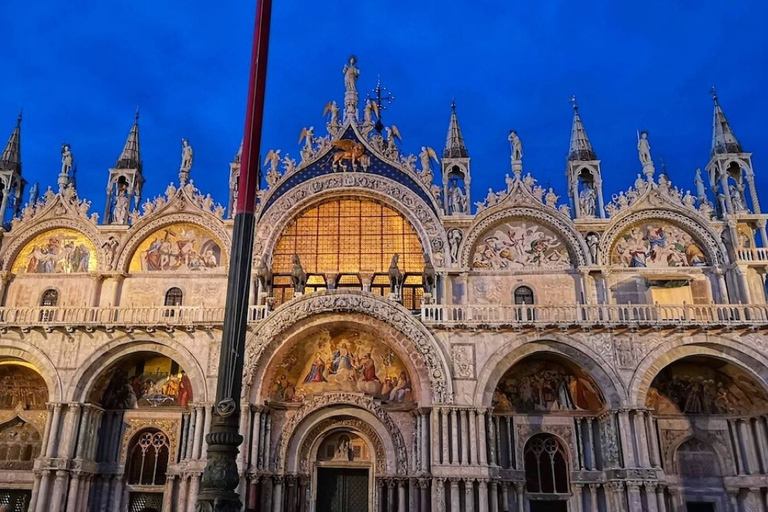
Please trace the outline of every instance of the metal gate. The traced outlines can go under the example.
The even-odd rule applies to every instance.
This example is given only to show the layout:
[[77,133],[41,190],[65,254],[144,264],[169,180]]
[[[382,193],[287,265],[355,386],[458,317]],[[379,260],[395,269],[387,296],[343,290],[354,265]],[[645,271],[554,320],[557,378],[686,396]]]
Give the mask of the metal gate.
[[327,468],[318,468],[316,512],[368,512],[369,488],[369,471],[365,469]]

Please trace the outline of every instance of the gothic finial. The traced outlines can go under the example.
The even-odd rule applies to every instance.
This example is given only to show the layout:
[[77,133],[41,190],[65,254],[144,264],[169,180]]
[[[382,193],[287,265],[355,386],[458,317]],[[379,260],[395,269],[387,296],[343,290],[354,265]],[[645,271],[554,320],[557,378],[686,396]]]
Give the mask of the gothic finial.
[[713,131],[711,151],[711,155],[719,154],[740,153],[743,151],[739,142],[736,138],[722,109],[714,87],[710,90],[714,103],[713,126]]
[[140,108],[137,104],[135,116],[135,123],[138,123],[140,115]]
[[712,96],[714,104],[717,105],[718,105],[718,97],[717,95],[715,86],[713,85],[710,90],[710,95]]
[[23,119],[23,108],[21,108],[17,120],[17,127],[20,127]]
[[581,117],[579,113],[575,95],[570,100],[573,105],[574,110],[568,159],[572,161],[588,161],[597,160],[596,154],[593,149],[585,130]]
[[465,158],[469,156],[463,138],[459,125],[455,101],[452,104],[452,109],[447,136],[443,156],[447,158]]
[[4,149],[0,155],[0,171],[9,171],[21,173],[20,135],[22,117],[20,112],[17,123],[10,136]]
[[572,105],[572,107],[574,111],[578,111],[578,109],[577,98],[575,94],[574,95],[573,94],[569,100],[569,101]]
[[139,113],[138,108],[135,117],[135,121],[126,140],[124,147],[116,164],[116,169],[141,169],[141,162],[139,136]]

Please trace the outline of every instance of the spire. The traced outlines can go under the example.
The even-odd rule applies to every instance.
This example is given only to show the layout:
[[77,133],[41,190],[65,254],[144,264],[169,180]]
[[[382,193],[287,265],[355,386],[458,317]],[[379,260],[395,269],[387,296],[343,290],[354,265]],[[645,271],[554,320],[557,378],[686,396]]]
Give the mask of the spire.
[[449,127],[447,135],[445,148],[443,154],[443,158],[465,158],[469,157],[461,132],[456,111],[456,104],[454,100],[451,106],[452,110]]
[[233,162],[237,164],[240,164],[242,159],[243,145],[243,141],[242,139],[238,149]]
[[742,148],[735,136],[731,128],[719,103],[718,97],[714,85],[710,92],[713,98],[714,106],[712,143],[711,154],[742,153]]
[[129,134],[122,152],[115,167],[117,169],[140,169],[142,165],[140,154],[139,135],[139,111],[137,107],[134,123]]
[[0,171],[9,171],[21,174],[20,132],[22,118],[21,112],[18,117],[16,126],[13,131],[0,157]]
[[588,138],[579,113],[575,94],[570,100],[573,105],[574,112],[569,151],[568,160],[573,161],[588,161],[597,160],[597,157]]

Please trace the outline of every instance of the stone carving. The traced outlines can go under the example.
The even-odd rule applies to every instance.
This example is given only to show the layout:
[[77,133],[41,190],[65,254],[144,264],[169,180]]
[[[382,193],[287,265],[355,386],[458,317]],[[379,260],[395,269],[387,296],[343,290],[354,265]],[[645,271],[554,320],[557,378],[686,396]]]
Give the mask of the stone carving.
[[280,308],[259,325],[258,329],[247,342],[244,369],[244,382],[247,386],[252,385],[254,374],[262,352],[280,333],[297,323],[301,319],[323,313],[357,312],[384,322],[406,336],[402,342],[409,347],[415,347],[420,355],[420,359],[427,368],[434,403],[453,403],[453,398],[449,380],[446,375],[444,363],[437,350],[431,336],[421,323],[414,319],[409,311],[394,303],[362,292],[342,291],[325,291],[306,295],[292,302],[290,307]]
[[71,146],[66,143],[62,145],[61,154],[62,165],[61,170],[61,176],[68,176],[71,169],[73,165],[73,156],[71,150]]
[[473,380],[476,378],[475,371],[475,360],[474,345],[466,344],[453,344],[452,347],[453,364],[454,372],[454,378],[464,380]]
[[613,264],[628,267],[646,267],[653,268],[699,266],[707,265],[707,258],[699,246],[687,232],[672,224],[663,222],[656,222],[637,225],[624,232],[615,246],[611,258]]
[[292,259],[293,264],[291,274],[291,280],[295,295],[296,294],[303,294],[305,289],[307,279],[307,275],[303,268],[298,254],[293,254]]
[[648,139],[648,132],[644,131],[640,132],[637,146],[639,158],[642,165],[645,166],[652,163],[649,140]]
[[463,234],[461,230],[457,228],[452,228],[448,233],[448,239],[452,261],[455,265],[459,263],[459,249],[463,238]]
[[359,77],[360,71],[356,66],[357,58],[353,55],[349,57],[348,62],[343,68],[344,80],[345,88],[348,93],[352,92],[356,93],[356,83]]
[[638,351],[633,338],[629,337],[617,336],[614,340],[616,363],[619,368],[628,369],[634,369],[637,367]]
[[400,298],[402,293],[402,287],[404,280],[404,275],[398,265],[399,256],[397,253],[393,255],[388,272],[390,287],[390,294],[397,298]]
[[301,407],[288,419],[283,428],[272,461],[272,469],[281,472],[285,470],[287,450],[291,439],[297,426],[308,416],[319,409],[332,405],[342,405],[346,404],[359,407],[372,413],[383,425],[387,430],[395,448],[396,472],[400,475],[407,474],[407,453],[406,446],[399,428],[391,417],[376,400],[363,395],[352,393],[328,393],[314,396],[311,400],[305,401]]
[[468,213],[467,197],[459,184],[457,179],[453,179],[448,186],[448,215],[464,214]]
[[359,432],[369,440],[373,446],[376,464],[375,466],[379,475],[387,474],[388,470],[386,455],[383,443],[375,429],[366,422],[359,419],[347,418],[340,419],[336,418],[329,418],[315,425],[305,436],[306,440],[302,446],[299,456],[299,464],[301,472],[309,472],[310,459],[310,451],[317,442],[318,438],[331,429],[348,429]]
[[182,151],[181,155],[180,176],[180,180],[182,185],[184,185],[188,179],[193,163],[193,150],[187,139],[183,138],[182,141]]
[[582,217],[595,217],[596,213],[596,194],[591,184],[586,184],[579,195],[579,200],[580,212]]
[[729,186],[729,192],[734,213],[740,213],[748,211],[745,206],[744,195],[744,189],[743,185],[738,184],[734,185],[733,184]]
[[127,426],[124,432],[121,445],[121,451],[119,459],[120,463],[125,464],[127,457],[127,451],[135,434],[146,428],[153,428],[158,429],[166,435],[169,441],[170,446],[169,453],[173,454],[177,452],[178,442],[179,420],[175,420],[159,419],[150,417],[148,418],[131,418],[126,420]]
[[530,225],[521,220],[510,220],[504,224],[484,233],[481,242],[475,247],[472,259],[472,268],[497,270],[530,267],[560,268],[569,267],[571,264],[568,252],[561,240],[550,230],[543,226],[534,224]]
[[523,151],[522,150],[522,144],[520,139],[515,130],[511,130],[508,137],[511,147],[511,157],[512,161],[519,162],[522,160]]
[[605,467],[610,468],[619,466],[619,452],[615,419],[612,413],[604,416],[599,419],[600,433],[600,444]]
[[586,235],[586,241],[590,254],[592,264],[594,265],[598,263],[598,258],[599,244],[600,236],[593,232],[591,232]]
[[367,168],[367,164],[371,161],[365,157],[365,147],[362,143],[347,139],[343,140],[337,140],[332,142],[332,146],[340,151],[332,154],[332,169],[336,172],[340,167],[342,171],[347,171],[347,164],[344,162],[349,162],[352,171],[356,170],[359,163],[363,168]]
[[425,252],[424,257],[425,265],[422,274],[422,281],[424,289],[424,294],[434,294],[436,291],[435,287],[437,282],[437,277],[434,265],[432,263],[427,254]]
[[269,150],[263,165],[265,166],[269,165],[266,175],[266,180],[268,188],[273,188],[281,178],[278,168],[280,161],[280,150]]

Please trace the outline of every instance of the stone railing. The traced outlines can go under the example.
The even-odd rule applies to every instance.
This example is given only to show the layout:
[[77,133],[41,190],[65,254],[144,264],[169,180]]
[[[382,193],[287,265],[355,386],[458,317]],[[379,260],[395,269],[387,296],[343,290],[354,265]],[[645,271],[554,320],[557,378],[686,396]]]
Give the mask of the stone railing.
[[717,326],[768,325],[768,305],[581,305],[559,306],[453,305],[422,305],[421,317],[425,324],[435,326],[468,326],[472,327],[497,326],[557,326],[561,327],[576,326],[681,326],[708,325]]
[[[36,326],[53,327],[101,326],[114,327],[170,327],[219,326],[223,324],[224,307],[215,308],[187,306],[176,306],[172,307],[114,307],[110,308],[90,307],[77,308],[61,307],[0,308],[0,328],[17,327],[32,327]],[[249,323],[263,319],[263,312],[257,307],[250,307],[248,314]]]
[[759,248],[753,248],[737,249],[737,259],[740,261],[753,261],[768,262],[768,248]]

